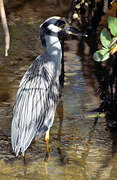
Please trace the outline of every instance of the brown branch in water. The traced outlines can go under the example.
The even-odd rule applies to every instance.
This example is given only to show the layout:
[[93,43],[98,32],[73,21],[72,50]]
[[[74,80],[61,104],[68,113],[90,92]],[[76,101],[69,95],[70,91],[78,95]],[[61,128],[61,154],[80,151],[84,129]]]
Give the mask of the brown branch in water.
[[5,56],[8,56],[8,52],[10,44],[10,37],[8,28],[6,16],[5,11],[4,4],[3,0],[0,0],[0,11],[1,19],[3,27],[3,28],[5,35]]

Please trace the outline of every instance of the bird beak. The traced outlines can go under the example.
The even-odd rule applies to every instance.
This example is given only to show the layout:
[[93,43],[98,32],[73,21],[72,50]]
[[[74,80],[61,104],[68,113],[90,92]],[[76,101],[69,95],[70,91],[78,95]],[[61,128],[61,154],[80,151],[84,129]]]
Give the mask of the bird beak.
[[68,34],[76,36],[82,36],[87,37],[88,36],[86,32],[83,32],[72,26],[66,26],[64,29],[64,31]]

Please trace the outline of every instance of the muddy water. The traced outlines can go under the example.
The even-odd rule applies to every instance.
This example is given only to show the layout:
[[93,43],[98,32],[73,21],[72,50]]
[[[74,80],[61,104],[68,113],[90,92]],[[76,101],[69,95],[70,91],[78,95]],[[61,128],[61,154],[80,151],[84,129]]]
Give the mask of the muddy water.
[[[95,113],[90,112],[98,107],[98,100],[90,94],[89,88],[83,76],[82,69],[82,61],[86,58],[90,57],[87,50],[84,57],[78,57],[78,40],[70,40],[65,42],[65,85],[57,109],[54,123],[51,129],[50,148],[50,156],[47,163],[44,161],[45,155],[45,145],[44,138],[42,138],[38,141],[34,141],[27,151],[26,155],[26,159],[25,163],[21,157],[16,158],[12,152],[10,140],[10,129],[12,118],[12,109],[17,89],[20,81],[24,73],[36,56],[42,53],[43,49],[40,41],[39,32],[39,26],[43,21],[46,18],[55,14],[55,7],[56,9],[56,15],[65,14],[66,9],[61,10],[60,6],[55,6],[56,2],[52,4],[46,2],[40,3],[30,1],[32,2],[23,4],[21,9],[17,9],[14,7],[8,17],[11,39],[11,47],[8,57],[4,57],[4,44],[3,33],[1,29],[0,50],[0,180],[68,180],[117,180],[117,148],[116,135],[106,130],[106,122],[103,114],[96,122]],[[89,46],[85,43],[86,50]]]

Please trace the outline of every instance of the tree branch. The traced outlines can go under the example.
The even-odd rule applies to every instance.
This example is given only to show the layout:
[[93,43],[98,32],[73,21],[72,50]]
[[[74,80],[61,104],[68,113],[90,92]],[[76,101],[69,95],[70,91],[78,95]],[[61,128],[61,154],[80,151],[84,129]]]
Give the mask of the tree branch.
[[10,44],[10,37],[8,28],[6,16],[5,11],[4,4],[3,0],[0,0],[0,11],[1,19],[3,27],[3,28],[5,35],[5,56],[8,56],[8,52]]

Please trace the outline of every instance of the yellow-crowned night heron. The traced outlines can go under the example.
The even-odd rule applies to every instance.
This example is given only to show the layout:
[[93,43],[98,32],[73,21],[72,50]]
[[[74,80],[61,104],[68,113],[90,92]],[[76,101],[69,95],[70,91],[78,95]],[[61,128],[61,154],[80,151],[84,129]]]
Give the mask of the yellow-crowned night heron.
[[42,44],[45,48],[45,52],[41,55],[36,58],[36,59],[31,65],[25,74],[21,81],[16,97],[13,112],[13,118],[11,130],[11,134],[12,146],[13,150],[16,154],[17,157],[20,152],[24,155],[26,150],[30,145],[32,140],[36,137],[41,137],[44,133],[47,147],[47,153],[49,150],[48,144],[49,138],[49,130],[53,123],[56,107],[58,101],[59,93],[59,79],[61,63],[62,53],[61,45],[58,36],[59,33],[65,35],[65,33],[69,33],[79,35],[83,35],[78,30],[70,26],[65,27],[66,23],[64,19],[55,16],[48,19],[40,26],[40,36]]

